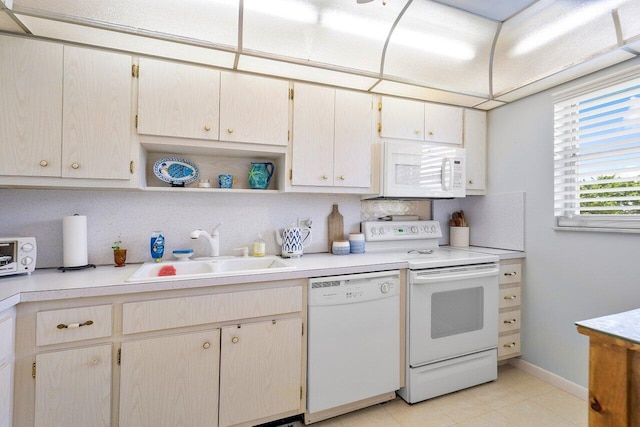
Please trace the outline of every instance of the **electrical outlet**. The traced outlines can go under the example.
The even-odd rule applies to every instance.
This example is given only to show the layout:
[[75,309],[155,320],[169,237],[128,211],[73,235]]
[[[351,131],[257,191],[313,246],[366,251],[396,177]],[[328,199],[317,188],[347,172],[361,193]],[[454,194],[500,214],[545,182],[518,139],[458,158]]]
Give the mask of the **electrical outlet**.
[[301,218],[297,218],[297,226],[300,227],[306,227],[311,228],[312,223],[312,219],[308,217],[299,217]]

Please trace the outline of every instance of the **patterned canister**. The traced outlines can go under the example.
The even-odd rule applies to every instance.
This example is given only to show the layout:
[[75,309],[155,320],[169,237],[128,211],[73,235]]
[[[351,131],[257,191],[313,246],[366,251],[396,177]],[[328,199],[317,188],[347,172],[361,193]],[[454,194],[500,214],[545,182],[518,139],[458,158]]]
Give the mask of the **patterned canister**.
[[332,247],[332,253],[335,255],[348,255],[350,252],[350,245],[348,241],[344,240],[337,240],[333,242]]
[[365,252],[365,239],[364,234],[360,233],[349,233],[349,238],[350,252],[356,254],[361,254]]

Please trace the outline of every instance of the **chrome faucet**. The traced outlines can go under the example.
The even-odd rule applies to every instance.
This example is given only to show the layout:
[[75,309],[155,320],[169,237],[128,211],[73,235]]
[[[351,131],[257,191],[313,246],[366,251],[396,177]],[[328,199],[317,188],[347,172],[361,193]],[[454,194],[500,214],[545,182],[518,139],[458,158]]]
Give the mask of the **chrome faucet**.
[[213,230],[211,234],[201,229],[196,229],[190,233],[190,239],[197,239],[201,237],[205,238],[208,242],[210,247],[210,257],[216,257],[220,256],[219,244],[220,236],[218,229],[221,224],[223,223],[219,223]]

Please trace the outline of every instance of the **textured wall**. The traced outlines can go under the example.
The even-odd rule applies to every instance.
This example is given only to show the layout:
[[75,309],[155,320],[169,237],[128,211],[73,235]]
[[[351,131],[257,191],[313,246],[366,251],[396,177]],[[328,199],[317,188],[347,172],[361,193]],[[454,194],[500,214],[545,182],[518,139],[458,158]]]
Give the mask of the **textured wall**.
[[35,236],[38,244],[38,268],[62,266],[62,217],[76,213],[88,216],[88,236],[89,262],[100,265],[113,263],[112,244],[120,235],[127,252],[127,262],[141,262],[149,260],[149,238],[153,230],[163,230],[166,237],[165,257],[175,249],[193,248],[197,256],[206,254],[208,250],[204,239],[191,240],[188,235],[193,229],[202,228],[209,231],[221,221],[221,254],[229,256],[234,248],[251,245],[259,233],[263,234],[268,254],[280,253],[275,241],[274,229],[289,226],[300,217],[312,218],[313,242],[306,252],[327,252],[327,217],[331,212],[333,203],[337,203],[344,218],[345,233],[358,231],[360,218],[360,197],[351,195],[262,194],[173,193],[125,191],[63,190],[0,189],[0,236]]

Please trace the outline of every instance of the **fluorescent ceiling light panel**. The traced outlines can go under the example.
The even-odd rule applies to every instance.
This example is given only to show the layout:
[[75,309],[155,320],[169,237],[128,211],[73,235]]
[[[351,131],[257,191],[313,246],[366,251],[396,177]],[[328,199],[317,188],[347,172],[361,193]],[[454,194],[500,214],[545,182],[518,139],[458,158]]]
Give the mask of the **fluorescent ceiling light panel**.
[[575,28],[587,25],[594,20],[625,2],[627,0],[610,0],[595,2],[591,5],[584,7],[549,25],[543,27],[529,36],[518,42],[510,52],[510,56],[518,56],[526,54],[551,42],[575,30]]
[[433,54],[456,60],[465,61],[469,61],[475,58],[476,53],[474,47],[469,44],[434,34],[428,34],[410,30],[396,29],[393,34],[392,37],[394,43],[424,51]]
[[329,10],[321,12],[320,21],[321,25],[331,30],[380,41],[385,41],[388,35],[388,31],[383,31],[391,25],[380,21],[369,19],[346,13],[333,10]]
[[245,1],[244,6],[245,10],[250,10],[250,11],[282,19],[309,24],[317,23],[319,18],[317,9],[310,4],[304,3],[299,1],[281,0],[256,0],[254,1]]

